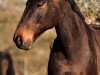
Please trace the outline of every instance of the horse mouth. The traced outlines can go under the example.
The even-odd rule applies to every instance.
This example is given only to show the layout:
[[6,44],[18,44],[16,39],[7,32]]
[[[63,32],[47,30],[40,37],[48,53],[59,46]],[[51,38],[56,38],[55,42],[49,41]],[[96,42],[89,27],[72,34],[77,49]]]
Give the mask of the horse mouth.
[[33,47],[31,46],[32,44],[25,43],[27,44],[23,45],[20,45],[16,44],[16,46],[20,49],[25,50],[29,50]]
[[32,47],[32,43],[36,41],[36,40],[39,36],[36,37],[32,39],[34,40],[30,41],[27,40],[27,42],[23,44],[21,43],[19,43],[14,40],[15,43],[18,48],[24,50],[30,50]]
[[30,40],[28,40],[25,42],[24,43],[20,37],[17,38],[13,38],[13,40],[15,44],[19,49],[26,50],[30,50],[32,45],[32,41]]

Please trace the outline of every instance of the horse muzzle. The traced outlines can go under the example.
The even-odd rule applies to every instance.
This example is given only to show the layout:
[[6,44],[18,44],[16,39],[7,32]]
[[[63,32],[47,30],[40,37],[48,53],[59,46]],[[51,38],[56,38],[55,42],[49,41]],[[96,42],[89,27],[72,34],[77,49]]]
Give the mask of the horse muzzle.
[[31,49],[32,41],[31,39],[26,40],[28,41],[23,41],[23,39],[19,36],[17,36],[13,38],[13,40],[17,47],[24,50],[28,50]]
[[19,29],[17,30],[16,31],[14,35],[13,40],[17,47],[24,50],[28,50],[31,49],[32,44],[33,40],[33,38],[34,34],[30,31],[28,31]]

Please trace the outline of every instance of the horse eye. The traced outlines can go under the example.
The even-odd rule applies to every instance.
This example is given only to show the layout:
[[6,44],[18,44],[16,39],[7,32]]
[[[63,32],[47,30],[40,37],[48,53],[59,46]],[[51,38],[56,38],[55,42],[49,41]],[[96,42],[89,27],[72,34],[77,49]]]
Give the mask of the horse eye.
[[42,1],[37,3],[37,7],[39,7],[43,6],[43,5],[46,1],[47,0],[42,0]]
[[37,7],[39,7],[44,6],[42,5],[46,2],[43,1],[38,3],[37,2]]

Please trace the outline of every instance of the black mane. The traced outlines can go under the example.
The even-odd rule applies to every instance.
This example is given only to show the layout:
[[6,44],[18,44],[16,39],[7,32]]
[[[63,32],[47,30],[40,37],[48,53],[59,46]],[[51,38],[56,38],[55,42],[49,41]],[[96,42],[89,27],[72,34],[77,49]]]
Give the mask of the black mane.
[[68,1],[71,6],[72,10],[79,15],[82,20],[86,20],[85,19],[83,15],[77,5],[75,1],[73,0],[65,0]]

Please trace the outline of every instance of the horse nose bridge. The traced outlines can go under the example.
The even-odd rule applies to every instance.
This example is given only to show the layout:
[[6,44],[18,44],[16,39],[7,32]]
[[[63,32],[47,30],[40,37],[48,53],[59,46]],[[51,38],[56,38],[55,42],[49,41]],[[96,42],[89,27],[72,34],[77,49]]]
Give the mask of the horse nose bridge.
[[30,39],[31,41],[33,39],[34,33],[32,31],[28,30],[24,29],[26,30],[20,29],[22,30],[17,30],[19,31],[15,33],[15,38],[19,36],[22,40],[24,42],[25,42]]

